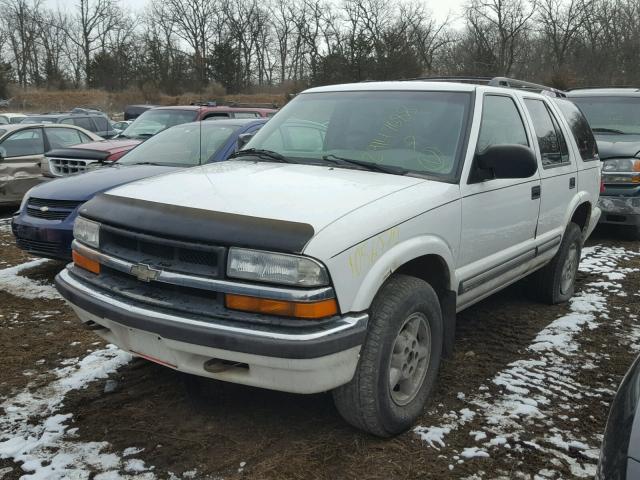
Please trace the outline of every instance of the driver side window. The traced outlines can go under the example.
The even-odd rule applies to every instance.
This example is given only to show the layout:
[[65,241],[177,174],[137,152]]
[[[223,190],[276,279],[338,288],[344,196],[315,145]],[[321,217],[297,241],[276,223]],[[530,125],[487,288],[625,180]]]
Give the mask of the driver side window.
[[476,152],[480,153],[490,146],[495,145],[509,145],[518,144],[526,146],[529,145],[523,121],[515,104],[512,98],[506,96],[494,95],[486,95],[484,101],[480,131],[476,148]]

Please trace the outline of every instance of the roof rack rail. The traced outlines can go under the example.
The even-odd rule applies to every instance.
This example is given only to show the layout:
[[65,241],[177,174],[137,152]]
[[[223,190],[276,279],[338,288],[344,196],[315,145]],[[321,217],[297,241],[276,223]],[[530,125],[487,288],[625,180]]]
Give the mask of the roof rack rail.
[[427,77],[408,78],[407,80],[433,81],[436,82],[440,81],[447,82],[470,83],[471,84],[487,84],[491,81],[493,77],[473,76],[431,76]]
[[536,91],[545,94],[557,97],[566,97],[566,93],[556,88],[521,80],[504,77],[494,77],[487,85],[492,86],[515,88],[532,91]]
[[640,87],[632,85],[597,85],[595,86],[589,86],[573,87],[566,90],[569,91],[584,90],[591,89],[633,89],[640,92]]
[[265,108],[274,109],[279,108],[275,102],[271,103],[246,103],[230,101],[231,102],[219,101],[199,101],[197,102],[191,102],[190,106],[191,105],[196,106],[206,106],[211,107],[222,106],[240,108]]
[[480,84],[490,86],[512,88],[526,90],[556,97],[566,97],[566,94],[561,90],[551,87],[526,81],[504,77],[470,76],[434,76],[430,77],[420,77],[407,80],[433,81],[456,82],[463,83]]

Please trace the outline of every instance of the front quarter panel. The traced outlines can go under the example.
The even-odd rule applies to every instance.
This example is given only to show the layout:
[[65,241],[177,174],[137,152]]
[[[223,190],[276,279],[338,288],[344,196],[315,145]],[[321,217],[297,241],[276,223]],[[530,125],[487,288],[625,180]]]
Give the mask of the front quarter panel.
[[363,311],[369,308],[377,292],[387,278],[402,265],[416,258],[431,254],[440,256],[448,267],[451,283],[455,284],[455,259],[459,248],[460,232],[460,202],[458,185],[438,184],[428,182],[376,201],[338,220],[317,234],[305,249],[305,253],[324,262],[329,270],[342,313]]

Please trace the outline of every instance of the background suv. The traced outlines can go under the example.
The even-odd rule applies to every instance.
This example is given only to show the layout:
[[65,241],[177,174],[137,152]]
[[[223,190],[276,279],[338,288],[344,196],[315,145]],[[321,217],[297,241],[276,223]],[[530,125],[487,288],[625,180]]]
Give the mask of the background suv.
[[603,190],[600,196],[599,205],[602,211],[601,223],[624,225],[628,227],[635,239],[640,239],[640,88],[586,88],[568,92],[567,97],[581,108],[587,118],[596,137],[600,158],[603,162],[602,170]]
[[115,136],[116,132],[111,125],[111,123],[105,114],[96,110],[77,108],[70,112],[50,113],[39,115],[28,116],[20,123],[58,123],[68,125],[74,125],[94,133],[103,138],[110,138]]

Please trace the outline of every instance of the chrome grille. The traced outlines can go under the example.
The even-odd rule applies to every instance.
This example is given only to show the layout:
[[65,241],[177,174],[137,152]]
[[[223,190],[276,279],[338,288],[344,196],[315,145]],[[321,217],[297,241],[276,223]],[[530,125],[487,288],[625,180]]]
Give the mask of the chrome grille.
[[67,176],[87,171],[89,166],[94,163],[98,163],[94,160],[76,159],[48,158],[50,172],[56,176]]
[[38,218],[52,220],[64,220],[80,205],[85,202],[80,201],[60,200],[55,200],[35,198],[30,197],[27,202],[26,211],[27,209],[27,215]]

